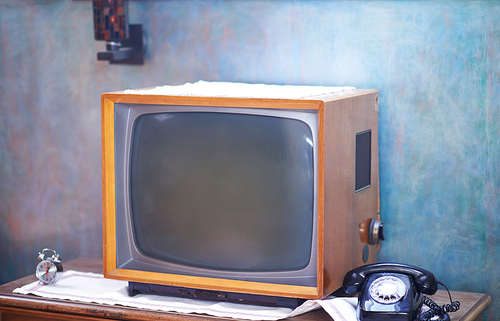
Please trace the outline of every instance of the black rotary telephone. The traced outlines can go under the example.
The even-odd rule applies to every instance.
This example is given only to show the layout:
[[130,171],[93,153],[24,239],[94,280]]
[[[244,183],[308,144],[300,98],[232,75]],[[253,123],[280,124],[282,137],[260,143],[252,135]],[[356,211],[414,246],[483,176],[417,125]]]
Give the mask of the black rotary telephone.
[[[343,287],[347,294],[358,293],[357,320],[388,320],[423,321],[434,320],[437,315],[439,320],[450,320],[448,313],[459,310],[460,303],[456,301],[446,305],[440,306],[422,294],[434,295],[438,288],[438,283],[444,286],[432,273],[418,267],[397,263],[377,263],[356,268],[348,272],[343,280]],[[424,304],[428,307],[427,311],[423,308]]]

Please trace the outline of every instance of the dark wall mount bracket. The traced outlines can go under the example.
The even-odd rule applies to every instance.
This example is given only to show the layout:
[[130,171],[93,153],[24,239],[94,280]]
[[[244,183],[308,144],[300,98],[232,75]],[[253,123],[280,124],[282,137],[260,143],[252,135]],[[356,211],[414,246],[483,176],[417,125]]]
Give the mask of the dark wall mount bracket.
[[144,56],[145,48],[143,38],[143,30],[141,24],[129,24],[129,38],[116,41],[107,41],[106,46],[106,51],[97,53],[97,59],[102,61],[105,60],[109,60],[110,64],[131,64],[140,65],[144,64]]

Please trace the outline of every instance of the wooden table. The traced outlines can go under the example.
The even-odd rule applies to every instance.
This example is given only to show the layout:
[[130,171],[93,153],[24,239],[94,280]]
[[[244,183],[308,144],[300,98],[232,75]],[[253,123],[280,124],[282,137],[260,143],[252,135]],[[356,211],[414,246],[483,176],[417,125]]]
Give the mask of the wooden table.
[[[63,300],[48,299],[31,295],[16,294],[12,292],[14,289],[37,280],[35,276],[31,275],[0,286],[0,321],[23,320],[100,320],[104,319],[119,320],[144,320],[199,321],[204,319],[215,320],[220,318],[202,315],[187,315],[172,313],[168,313],[117,306],[112,306]],[[464,321],[481,320],[482,312],[492,300],[485,294],[451,291],[453,299],[461,302],[460,311],[450,314],[452,321]],[[65,269],[78,271],[102,273],[102,261],[95,259],[78,259],[64,263]],[[291,321],[328,321],[333,319],[323,310],[316,310],[299,316],[287,319]],[[443,289],[431,298],[439,305],[449,303],[448,295]]]

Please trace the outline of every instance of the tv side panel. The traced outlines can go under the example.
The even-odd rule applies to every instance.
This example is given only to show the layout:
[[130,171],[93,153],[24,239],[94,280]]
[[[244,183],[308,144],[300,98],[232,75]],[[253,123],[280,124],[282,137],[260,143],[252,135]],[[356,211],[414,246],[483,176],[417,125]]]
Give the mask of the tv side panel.
[[[350,96],[325,102],[324,115],[324,259],[324,294],[331,293],[340,287],[346,271],[358,266],[376,261],[377,245],[369,245],[361,240],[359,229],[361,223],[370,218],[377,218],[378,206],[378,91],[370,90],[356,93]],[[356,176],[356,134],[371,131],[370,186],[356,192],[355,182]],[[366,246],[370,254],[366,257]],[[363,257],[365,250],[365,262]]]
[[103,95],[101,98],[102,110],[101,108],[102,158],[102,173],[103,209],[103,266],[105,276],[116,268],[116,259],[115,208],[115,154],[114,131],[114,102]]

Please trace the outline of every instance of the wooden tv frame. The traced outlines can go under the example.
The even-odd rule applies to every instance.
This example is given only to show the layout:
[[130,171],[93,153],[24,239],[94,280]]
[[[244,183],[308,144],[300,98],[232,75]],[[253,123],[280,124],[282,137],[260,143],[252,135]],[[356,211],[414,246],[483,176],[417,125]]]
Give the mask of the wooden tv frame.
[[[101,95],[102,111],[103,209],[103,237],[104,277],[137,282],[176,286],[189,288],[308,299],[320,299],[341,287],[345,273],[355,267],[376,261],[377,245],[369,245],[366,237],[367,233],[364,222],[378,217],[379,207],[378,122],[378,92],[374,90],[352,90],[329,95],[317,96],[312,99],[285,99],[169,96],[121,92],[105,93]],[[306,109],[316,111],[318,116],[318,188],[317,211],[318,221],[317,254],[317,283],[315,287],[297,286],[158,273],[118,269],[116,265],[115,205],[114,136],[114,103],[233,107],[298,109],[302,110]],[[371,129],[371,186],[355,193],[355,134]]]

